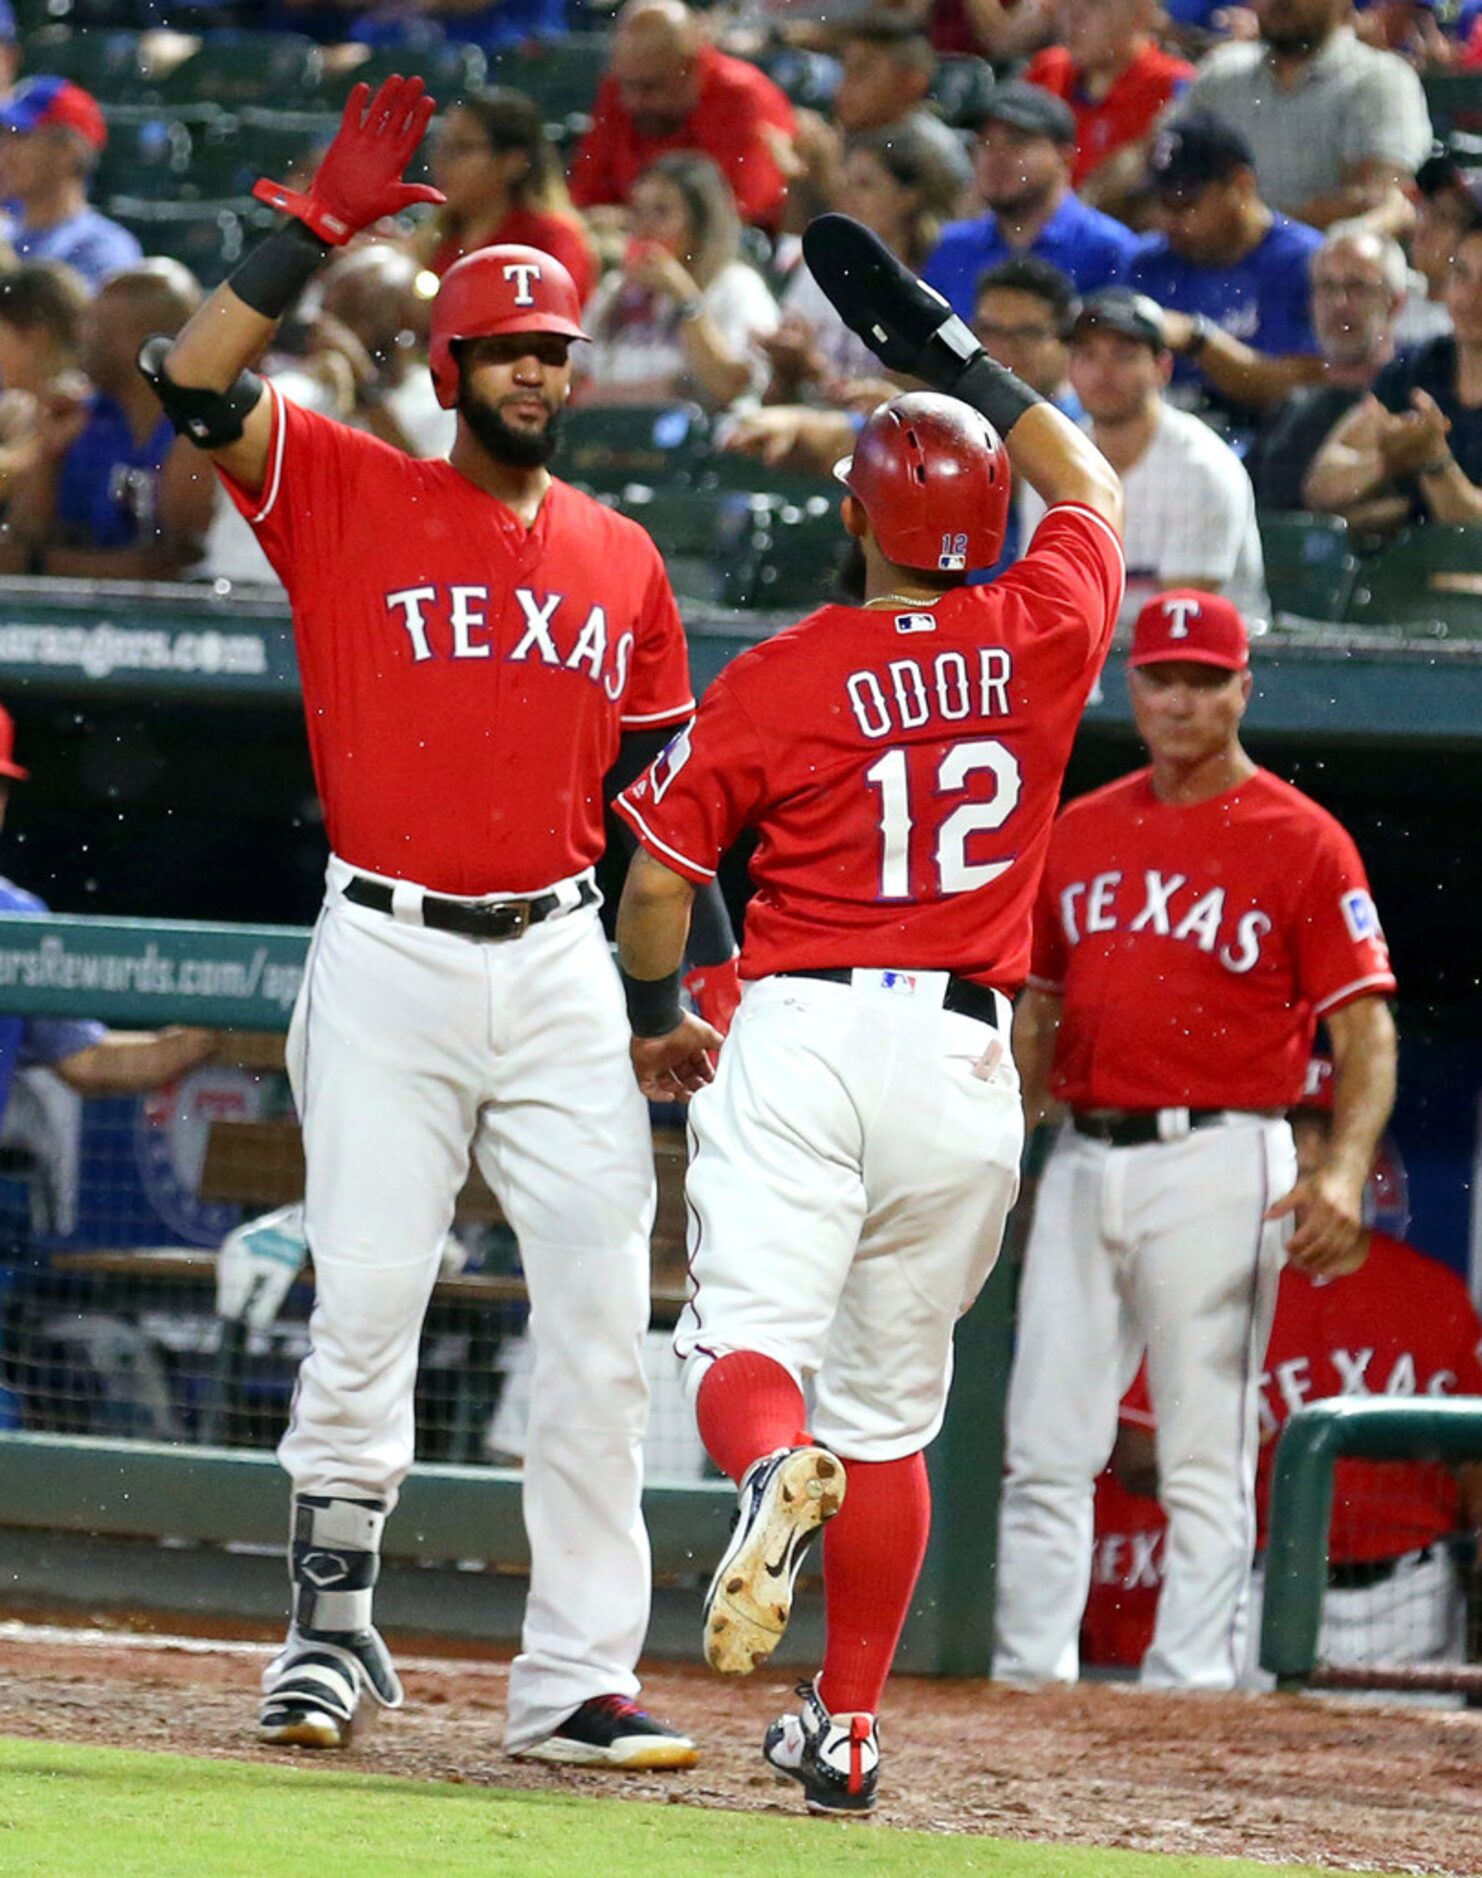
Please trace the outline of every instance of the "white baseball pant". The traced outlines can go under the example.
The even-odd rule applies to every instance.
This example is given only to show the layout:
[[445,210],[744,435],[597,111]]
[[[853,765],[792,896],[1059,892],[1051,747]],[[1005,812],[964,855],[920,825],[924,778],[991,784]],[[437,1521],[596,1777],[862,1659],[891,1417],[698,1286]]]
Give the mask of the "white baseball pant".
[[1092,1568],[1093,1484],[1115,1444],[1118,1405],[1146,1349],[1157,1434],[1160,1498],[1169,1519],[1165,1574],[1154,1637],[1141,1671],[1147,1686],[1224,1689],[1237,1684],[1244,1663],[1246,1587],[1253,1544],[1258,1385],[1283,1254],[1285,1225],[1264,1222],[1264,1212],[1295,1181],[1295,1151],[1287,1122],[1234,1113],[1222,1123],[1149,1145],[1118,1149],[1063,1129],[1041,1182],[1023,1277],[1007,1421],[1007,1474],[1000,1522],[994,1675],[1024,1684],[1074,1681],[1079,1673],[1078,1634]]
[[675,1335],[692,1401],[709,1363],[732,1350],[770,1355],[802,1384],[815,1380],[814,1435],[845,1458],[886,1462],[921,1450],[941,1426],[951,1374],[953,1324],[978,1294],[997,1257],[1005,1218],[1017,1191],[1022,1125],[1017,1076],[1007,1046],[1008,1001],[999,999],[1001,1029],[941,1009],[946,974],[915,973],[908,988],[885,990],[880,972],[857,971],[852,985],[778,975],[748,985],[712,1082],[690,1103],[691,1159],[688,1175],[692,1296]]
[[506,1745],[513,1751],[545,1736],[588,1697],[631,1693],[649,1614],[650,1554],[641,1512],[641,1448],[648,1404],[640,1351],[648,1317],[654,1180],[648,1113],[630,1072],[622,994],[595,908],[578,906],[499,944],[438,931],[347,902],[342,892],[353,871],[334,858],[289,1039],[290,1073],[303,1124],[307,1167],[305,1222],[317,1282],[310,1341],[280,1459],[301,1494],[394,1500],[413,1459],[415,1378],[420,1328],[471,1152],[519,1238],[536,1360],[522,1496],[532,1561],[522,1649],[511,1668]]

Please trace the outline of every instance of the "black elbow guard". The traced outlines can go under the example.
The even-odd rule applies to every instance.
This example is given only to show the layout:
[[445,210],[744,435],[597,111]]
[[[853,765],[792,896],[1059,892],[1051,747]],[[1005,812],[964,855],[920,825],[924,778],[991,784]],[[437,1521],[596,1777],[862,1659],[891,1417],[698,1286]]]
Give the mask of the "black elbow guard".
[[224,448],[242,438],[245,422],[263,392],[263,379],[245,368],[226,391],[181,386],[168,376],[164,362],[173,341],[168,335],[152,335],[144,344],[137,357],[138,369],[154,391],[174,429],[204,451]]

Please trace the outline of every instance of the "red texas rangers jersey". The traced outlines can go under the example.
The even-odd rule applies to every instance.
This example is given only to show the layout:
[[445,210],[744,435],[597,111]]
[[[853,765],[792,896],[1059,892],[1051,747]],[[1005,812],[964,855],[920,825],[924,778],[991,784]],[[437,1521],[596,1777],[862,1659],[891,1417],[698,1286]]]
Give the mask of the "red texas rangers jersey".
[[1396,986],[1358,850],[1340,824],[1311,800],[1263,769],[1231,791],[1193,806],[1160,803],[1144,769],[1070,804],[1054,829],[1036,911],[1031,985],[1065,998],[1049,1087],[1073,1108],[1153,1109],[1170,1106],[1257,1109],[1289,1107],[1300,1096],[1316,1020],[1363,995],[1388,995]]
[[696,883],[712,878],[720,856],[747,826],[759,831],[740,972],[748,979],[803,968],[861,966],[948,969],[1012,991],[1027,967],[1029,913],[1072,739],[1092,683],[1103,662],[1122,595],[1123,561],[1116,533],[1090,509],[1063,504],[1049,511],[1027,556],[993,585],[952,589],[931,606],[903,604],[898,610],[830,605],[735,659],[707,691],[697,720],[616,803],[655,857]]
[[[1140,1663],[1151,1643],[1166,1563],[1166,1517],[1156,1497],[1132,1491],[1121,1483],[1110,1464],[1094,1483],[1094,1532],[1091,1583],[1081,1631],[1081,1659],[1086,1665],[1134,1667]],[[1119,1429],[1155,1429],[1144,1363],[1119,1408]]]
[[[1314,1280],[1290,1266],[1283,1272],[1261,1386],[1261,1452],[1256,1486],[1261,1545],[1265,1544],[1271,1472],[1277,1437],[1289,1414],[1307,1401],[1339,1396],[1482,1396],[1482,1325],[1461,1279],[1442,1264],[1389,1235],[1375,1232],[1365,1264],[1353,1273],[1329,1280]],[[1349,1458],[1337,1462],[1329,1553],[1336,1564],[1398,1557],[1456,1529],[1458,1490],[1449,1469],[1434,1463],[1381,1463]]]
[[693,712],[683,632],[659,554],[643,530],[558,481],[551,484],[532,529],[443,460],[415,460],[362,433],[298,408],[274,392],[269,471],[262,493],[254,497],[222,477],[290,594],[312,758],[331,846],[349,864],[458,896],[525,893],[578,873],[599,858],[603,845],[603,777],[617,755],[621,730],[681,722]]

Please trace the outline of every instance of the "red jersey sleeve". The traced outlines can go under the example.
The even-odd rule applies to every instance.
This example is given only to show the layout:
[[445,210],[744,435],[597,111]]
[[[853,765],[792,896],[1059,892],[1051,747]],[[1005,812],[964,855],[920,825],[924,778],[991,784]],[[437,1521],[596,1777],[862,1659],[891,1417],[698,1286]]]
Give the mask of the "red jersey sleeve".
[[1123,599],[1127,568],[1121,538],[1108,522],[1091,508],[1075,503],[1059,503],[1046,511],[1024,556],[993,584],[994,593],[1013,595],[1030,627],[1042,632],[1078,630],[1084,642],[1084,661],[1099,670],[1109,647]]
[[650,539],[645,535],[651,562],[650,576],[634,649],[632,673],[624,698],[620,723],[623,730],[642,730],[680,722],[694,715],[695,703],[689,674],[687,645],[678,608],[661,557]]
[[1297,906],[1294,940],[1299,988],[1320,1018],[1361,996],[1394,994],[1396,987],[1383,934],[1362,862],[1351,836],[1330,816],[1321,815],[1314,830],[1318,854]]
[[330,563],[343,533],[347,516],[375,498],[366,491],[365,480],[380,448],[372,438],[293,403],[268,382],[272,416],[266,477],[260,492],[248,492],[218,462],[215,468],[231,500],[251,525],[269,561],[290,589],[295,574]]
[[1037,893],[1033,919],[1031,961],[1026,983],[1034,990],[1057,996],[1062,993],[1069,961],[1065,935],[1058,904],[1058,887],[1053,884],[1051,868],[1054,857],[1054,835],[1052,831],[1050,851]]
[[628,822],[645,848],[658,860],[687,879],[702,884],[714,878],[719,861],[763,800],[765,784],[760,741],[755,727],[723,675],[709,687],[695,721],[677,735],[643,775],[618,796],[613,806]]

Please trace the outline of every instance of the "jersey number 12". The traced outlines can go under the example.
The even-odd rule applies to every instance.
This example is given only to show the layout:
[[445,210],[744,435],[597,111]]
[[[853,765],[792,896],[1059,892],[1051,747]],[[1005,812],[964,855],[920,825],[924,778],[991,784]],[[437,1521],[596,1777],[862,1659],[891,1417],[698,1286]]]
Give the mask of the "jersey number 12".
[[[986,799],[961,803],[944,817],[937,830],[934,857],[939,893],[949,895],[976,889],[1001,876],[1013,861],[969,861],[967,849],[972,836],[1001,828],[1019,805],[1023,780],[1018,760],[1007,746],[994,738],[952,743],[942,755],[937,771],[933,798],[962,793],[974,777],[985,773],[993,779],[993,791]],[[897,747],[885,751],[865,772],[865,781],[880,794],[880,898],[890,901],[911,898],[911,846],[914,827],[907,750]]]

